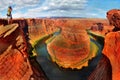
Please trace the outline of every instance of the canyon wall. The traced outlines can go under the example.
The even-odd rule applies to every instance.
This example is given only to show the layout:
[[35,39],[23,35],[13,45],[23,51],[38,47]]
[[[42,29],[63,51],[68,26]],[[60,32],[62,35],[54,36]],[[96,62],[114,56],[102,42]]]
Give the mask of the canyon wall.
[[[7,23],[8,22],[4,19],[0,19],[0,55],[0,79],[6,80],[9,78],[10,80],[10,78],[14,80],[18,79],[29,80],[34,74],[37,75],[35,79],[37,79],[35,80],[42,78],[40,79],[46,80],[45,76],[41,70],[38,71],[36,67],[31,63],[34,63],[34,60],[30,60],[28,59],[29,55],[28,53],[31,48],[31,44],[32,44],[37,40],[43,36],[49,34],[53,33],[54,32],[59,28],[65,29],[65,27],[69,27],[71,23],[72,26],[72,22],[70,21],[70,23],[68,22],[68,25],[63,23],[59,23],[62,21],[68,21],[70,19],[33,19],[35,18],[32,19],[15,19],[14,18],[13,23],[18,23],[16,24],[12,24],[8,26]],[[73,20],[79,24],[79,26],[77,25],[75,26],[76,30],[78,28],[90,29],[93,24],[94,26],[94,23],[98,23],[100,22],[104,25],[109,26],[108,23],[109,22],[105,19],[71,19],[70,20]],[[69,35],[69,36],[64,33],[66,37],[70,37],[72,41],[73,40],[76,40],[74,36],[75,35]],[[61,24],[61,26],[58,25]],[[13,26],[16,25],[18,26]]]
[[120,10],[118,9],[111,9],[113,10],[109,10],[107,13],[107,17],[110,24],[111,25],[115,27],[112,30],[112,32],[108,32],[106,36],[105,34],[104,46],[102,51],[103,55],[102,59],[101,59],[96,68],[91,74],[88,79],[89,80],[119,80],[120,78]]
[[32,74],[33,73],[29,62],[27,56],[27,45],[24,37],[23,34],[22,30],[19,28],[18,24],[10,24],[12,25],[0,26],[0,80],[9,80],[7,79],[16,80],[29,80],[29,79]]
[[33,48],[31,48],[31,44],[29,44],[28,29],[28,25],[27,20],[23,19],[19,19],[11,21],[14,23],[12,24],[7,25],[7,20],[3,19],[0,19],[0,80],[28,80],[32,79],[39,80],[47,80],[47,78],[42,70],[39,66],[40,66],[35,59],[35,58],[30,59],[29,56],[30,58],[30,53],[33,53],[29,51]]
[[[109,27],[108,20],[104,19],[63,19],[65,18],[61,19],[63,18],[59,19],[53,19],[55,18],[50,19],[48,18],[40,19],[36,19],[32,18],[34,19],[26,19],[28,24],[28,29],[30,41],[30,43],[33,43],[37,40],[42,36],[46,34],[51,34],[51,33],[56,31],[58,28],[62,28],[63,26],[67,27],[70,27],[68,25],[72,24],[71,22],[73,21],[77,23],[78,23],[76,27],[77,28],[78,27],[79,28],[90,29],[91,27],[92,26],[96,23],[101,23],[105,26],[107,26],[107,28],[104,28],[106,31],[107,32],[110,26]],[[65,20],[66,21],[72,21],[67,23],[69,24],[65,25],[67,24],[64,24]],[[63,23],[61,23],[62,21]],[[79,27],[78,25],[79,23]],[[60,26],[61,24],[62,26]]]
[[120,77],[120,10],[116,9],[114,9],[107,12],[107,17],[111,25],[115,26],[113,30],[113,32],[108,33],[105,37],[105,43],[103,51],[103,54],[107,56],[109,59],[112,66],[112,80],[119,80],[120,79],[119,75]]

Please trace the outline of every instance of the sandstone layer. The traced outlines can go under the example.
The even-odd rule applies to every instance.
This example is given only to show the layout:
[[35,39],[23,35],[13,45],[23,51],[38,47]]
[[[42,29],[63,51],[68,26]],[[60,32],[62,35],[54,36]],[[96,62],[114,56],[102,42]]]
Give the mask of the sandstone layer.
[[[43,36],[47,34],[50,34],[56,31],[56,29],[61,28],[59,27],[66,26],[67,26],[67,24],[64,24],[65,21],[67,21],[71,20],[77,23],[77,26],[79,24],[82,28],[86,29],[90,29],[93,24],[93,23],[97,23],[101,22],[104,26],[108,26],[108,21],[105,19],[74,19],[70,18],[72,19],[66,19],[68,18],[64,19],[66,18],[56,19],[52,18],[54,19],[49,18],[51,19],[48,18],[40,19],[29,18],[31,19],[26,19],[26,20],[28,24],[28,29],[30,41],[31,45],[32,44],[37,40]],[[68,22],[68,25],[70,25],[71,24],[72,26],[72,22]],[[61,23],[61,26],[60,25]]]
[[120,77],[120,53],[119,55],[120,51],[120,45],[119,47],[120,43],[120,30],[119,32],[120,28],[120,10],[116,9],[113,9],[107,12],[107,17],[111,25],[112,25],[116,27],[112,30],[115,32],[112,32],[108,33],[105,37],[105,43],[103,51],[103,54],[107,56],[109,59],[112,66],[112,80],[119,80],[120,79],[119,75]]
[[120,53],[119,55],[120,51],[120,32],[111,32],[107,34],[105,38],[105,45],[103,50],[103,54],[107,56],[109,59],[112,66],[112,80],[119,80],[120,78]]
[[58,25],[60,26],[61,30],[61,34],[55,37],[52,42],[50,42],[47,46],[48,51],[53,61],[57,63],[58,65],[63,67],[66,68],[70,68],[74,69],[75,68],[80,69],[84,66],[88,66],[88,60],[92,58],[93,57],[95,57],[95,55],[93,56],[90,55],[94,55],[90,51],[90,39],[84,27],[81,27],[79,21],[70,20],[68,21],[62,21],[62,22],[60,21]]
[[0,26],[1,30],[0,28],[0,80],[10,80],[8,79],[15,80],[29,80],[31,75],[32,75],[32,72],[30,64],[27,58],[27,47],[25,39],[22,33],[20,28],[19,28],[18,24],[10,24],[12,25]]
[[110,25],[112,25],[116,27],[112,30],[114,31],[116,31],[120,30],[120,10],[118,9],[111,9],[113,10],[109,10],[107,13],[107,17],[109,21]]
[[[12,22],[15,24],[7,25],[7,20],[3,19],[0,19],[0,30],[1,28],[0,33],[0,80],[2,79],[3,80],[8,80],[8,78],[12,80],[27,80],[31,79],[40,80],[38,79],[43,80],[47,80],[47,76],[44,73],[42,69],[36,60],[36,58],[34,57],[30,58],[31,54],[32,56],[32,51],[31,51],[32,49],[31,44],[29,42],[29,38],[28,23],[26,19],[14,19]],[[2,76],[4,77],[1,77]]]
[[[73,58],[68,56],[68,60],[76,60],[75,63],[80,60],[82,60],[82,57],[77,57],[82,53],[79,53],[81,46],[78,45],[81,43],[85,43],[85,44],[82,44],[87,46],[86,55],[83,55],[83,59],[84,58],[90,53],[87,52],[91,51],[89,49],[91,42],[90,44],[89,40],[88,36],[83,28],[86,29],[90,29],[90,28],[93,24],[94,23],[98,23],[100,22],[104,24],[102,25],[108,25],[108,21],[106,19],[69,19],[76,22],[75,23],[75,25],[73,24],[74,22],[70,21],[70,23],[68,19],[14,19],[13,22],[18,24],[11,24],[14,26],[12,27],[6,25],[7,21],[3,19],[0,19],[0,29],[1,27],[0,34],[0,79],[6,80],[10,79],[15,80],[19,79],[28,80],[32,74],[32,77],[36,76],[37,77],[33,79],[42,79],[46,80],[45,76],[46,77],[40,69],[41,68],[35,66],[37,65],[37,66],[39,65],[35,63],[34,60],[30,60],[30,62],[29,64],[28,55],[29,49],[31,49],[31,46],[28,45],[30,39],[30,43],[32,44],[37,40],[43,36],[47,34],[50,34],[56,31],[56,29],[61,28],[62,30],[62,32],[60,36],[57,37],[60,38],[62,37],[62,43],[64,42],[68,45],[63,44],[63,45],[58,46],[58,43],[54,41],[51,44],[56,46],[57,43],[57,47],[54,48],[58,51],[60,51],[58,50],[69,53],[70,52],[71,54],[65,54],[61,55],[61,53],[57,54],[59,55],[58,58],[67,60],[63,57],[69,55],[69,56],[73,55],[75,56]],[[64,24],[64,20],[65,21],[68,21],[68,23],[66,24]],[[80,28],[80,32],[79,30],[77,30],[79,24]],[[59,20],[62,20],[63,22],[63,23],[60,23]],[[72,27],[74,26],[76,28],[69,28],[69,26]],[[83,38],[87,38],[88,40],[86,40]],[[97,48],[94,48],[94,50],[97,50]],[[79,39],[82,41],[80,42],[79,43]],[[66,48],[62,47],[65,45]],[[75,52],[72,54],[71,51]],[[81,32],[81,31],[84,33],[83,35]],[[59,24],[62,24],[60,27]],[[75,68],[76,66],[75,67],[71,67],[71,68]],[[88,41],[88,43],[86,43],[84,42],[86,42]],[[82,37],[82,39],[81,40],[80,38]],[[84,37],[85,35],[87,37]],[[6,26],[4,26],[5,24]],[[83,46],[82,48],[84,48]],[[94,54],[93,56],[95,56]],[[16,25],[18,26],[15,26]],[[56,43],[53,43],[54,42]],[[36,64],[33,64],[34,63]],[[13,75],[14,74],[16,75]]]

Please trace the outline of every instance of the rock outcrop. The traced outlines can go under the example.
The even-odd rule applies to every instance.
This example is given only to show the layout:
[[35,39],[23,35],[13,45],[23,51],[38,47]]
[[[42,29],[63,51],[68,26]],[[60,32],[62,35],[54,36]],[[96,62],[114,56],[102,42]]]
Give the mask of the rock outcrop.
[[15,24],[7,25],[7,20],[3,19],[0,19],[1,23],[0,21],[0,80],[9,80],[7,79],[16,80],[27,80],[31,79],[40,80],[47,80],[47,78],[42,70],[42,69],[36,60],[36,58],[35,57],[31,58],[29,58],[32,53],[32,48],[30,43],[29,42],[29,37],[28,24],[26,19],[14,19],[12,22]]
[[104,25],[101,23],[96,23],[91,26],[91,30],[96,31],[102,31],[104,29]]
[[[28,29],[29,33],[30,43],[32,44],[42,36],[46,34],[49,34],[55,31],[56,30],[56,26],[54,24],[54,20],[52,19],[28,19],[27,21],[28,25]],[[36,36],[36,34],[37,34],[37,35]]]
[[119,55],[120,51],[120,30],[119,32],[120,28],[120,10],[116,9],[114,9],[107,12],[107,17],[109,20],[111,25],[115,26],[116,27],[112,30],[115,32],[112,32],[108,33],[105,37],[105,44],[103,50],[103,54],[107,56],[109,59],[112,66],[112,80],[119,80],[120,79],[119,75],[120,77],[120,53]]
[[29,62],[27,56],[27,45],[25,39],[21,30],[18,25],[19,24],[10,24],[12,25],[0,26],[0,80],[10,80],[8,79],[15,80],[29,80],[31,75],[32,75],[32,70]]
[[107,56],[109,59],[112,66],[112,80],[119,80],[120,78],[120,53],[119,55],[120,51],[120,32],[111,32],[107,34],[105,38],[105,43],[103,51],[103,54]]
[[84,27],[81,27],[79,21],[71,20],[67,21],[67,20],[63,21],[60,21],[58,25],[62,27],[60,27],[61,29],[61,34],[57,36],[56,36],[54,40],[48,44],[47,48],[50,55],[53,61],[57,63],[58,65],[63,67],[66,68],[70,68],[74,69],[75,68],[80,69],[84,66],[88,66],[88,62],[91,58],[95,57],[94,53],[90,52],[90,39]]
[[109,21],[110,24],[114,26],[116,27],[112,30],[114,31],[116,31],[120,30],[120,10],[118,9],[111,9],[113,10],[109,10],[107,13],[107,17]]
[[[56,24],[60,24],[60,23],[56,21],[60,19],[19,19],[13,20],[13,23],[18,23],[16,24],[7,25],[7,20],[1,19],[0,20],[0,80],[6,80],[10,79],[15,80],[29,80],[30,78],[30,77],[37,80],[46,80],[45,76],[39,67],[36,67],[36,65],[38,66],[40,65],[34,62],[37,61],[33,59],[29,60],[28,59],[28,50],[32,48],[28,44],[30,39],[30,43],[33,44],[33,43],[44,35],[53,33],[53,32],[57,30],[55,29],[62,28],[62,33],[61,35],[64,40],[63,42],[64,42],[68,45],[63,44],[63,45],[58,46],[58,43],[54,41],[51,43],[57,44],[58,49],[54,48],[57,50],[63,51],[63,52],[67,53],[67,54],[61,55],[62,54],[61,53],[56,56],[60,55],[59,57],[61,61],[65,59],[66,60],[64,57],[74,55],[74,57],[71,57],[67,59],[70,60],[76,63],[77,61],[81,60],[87,56],[89,51],[89,45],[91,44],[89,41],[89,38],[86,35],[85,29],[89,29],[92,24],[95,23],[101,22],[106,25],[108,25],[107,22],[107,20],[95,19],[82,19],[78,20],[70,19],[72,20],[76,22],[77,23],[72,22],[66,24],[62,23],[61,26],[60,26]],[[82,53],[77,53],[81,50],[81,46],[78,47],[78,45],[82,42],[78,42],[81,37],[82,36],[83,36],[81,40],[84,44],[82,44],[88,47],[83,47],[82,45],[82,48],[86,48],[86,54],[83,53],[83,56],[78,58],[78,54],[79,55]],[[73,66],[69,68],[75,68],[81,68],[79,65],[71,65]],[[74,53],[75,54],[68,54],[70,51],[71,53],[71,49]],[[69,19],[63,19],[63,23],[64,21],[68,21],[69,22]],[[93,58],[96,55],[92,55]],[[65,45],[66,48],[62,47]],[[84,39],[87,38],[88,40],[86,40]],[[97,48],[93,49],[96,50],[97,50]],[[85,66],[87,66],[87,64],[84,65]],[[87,62],[89,58],[90,59],[89,57],[87,60]],[[85,38],[83,37],[86,36],[86,37]],[[87,41],[89,42],[87,43],[84,42],[88,42]],[[77,29],[79,28],[80,30]],[[74,29],[73,27],[74,25]],[[30,60],[30,64],[29,62]],[[82,68],[83,66],[82,64]],[[83,33],[85,34],[82,34]]]

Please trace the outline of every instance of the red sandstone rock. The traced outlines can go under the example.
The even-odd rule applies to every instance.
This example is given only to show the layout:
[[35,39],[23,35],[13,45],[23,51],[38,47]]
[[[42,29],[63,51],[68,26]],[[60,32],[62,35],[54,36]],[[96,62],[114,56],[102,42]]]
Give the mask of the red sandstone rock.
[[[13,20],[13,23],[18,23],[19,25],[22,29],[25,28],[28,28],[28,31],[30,39],[34,42],[35,41],[41,37],[42,35],[49,34],[55,31],[56,29],[56,20],[58,19],[15,19],[17,20]],[[64,28],[62,29],[67,29],[63,31],[62,34],[67,40],[68,38],[71,40],[69,40],[72,44],[74,43],[79,44],[79,37],[80,39],[81,35],[79,35],[79,31],[78,33],[74,33],[77,31],[73,29],[65,28],[65,27],[74,26],[76,29],[80,27],[74,25],[78,25],[78,24],[83,28],[89,28],[93,23],[97,22],[101,22],[105,24],[107,24],[107,21],[106,20],[96,19],[79,19],[81,20],[77,19],[72,19],[70,20],[74,20],[72,21],[77,23],[73,24],[72,23],[73,22],[70,22],[69,23],[69,19],[64,19],[67,20],[68,20],[68,22],[67,24],[64,24],[58,27],[63,27],[61,26],[65,25]],[[3,47],[2,45],[1,52],[5,52],[3,51],[6,50],[9,44],[7,44],[6,45],[6,40],[3,40],[1,44],[4,44],[5,48],[4,46],[4,49],[2,49]],[[5,26],[7,21],[5,20],[3,20],[1,19],[0,21],[0,25],[4,24]],[[14,43],[14,40],[9,37],[10,38],[7,38],[9,42],[13,41]],[[19,43],[18,37],[16,42]],[[73,32],[72,34],[68,32]],[[19,47],[21,49],[22,47],[23,46]],[[18,44],[15,46],[19,46]],[[5,43],[3,43],[4,41]],[[59,22],[58,23],[59,25]],[[70,26],[67,26],[68,25]],[[24,29],[25,30],[27,29]]]
[[[68,24],[64,25],[64,21],[68,21],[71,20],[75,22],[76,22],[77,26],[79,23],[80,26],[86,29],[89,29],[91,25],[92,27],[93,23],[99,23],[100,22],[104,24],[104,25],[108,25],[108,21],[105,19],[49,19],[45,18],[43,19],[27,19],[28,27],[29,34],[30,40],[31,43],[35,42],[37,40],[42,36],[46,34],[49,34],[55,31],[56,31],[56,30],[58,27],[67,26],[67,25]],[[62,21],[63,21],[63,22],[62,26],[58,25],[62,23],[59,22],[59,20]],[[67,23],[72,25],[72,23],[68,23],[70,22]]]
[[107,17],[108,19],[110,24],[114,26],[115,26],[115,27],[113,31],[115,31],[120,30],[120,10],[118,9],[113,9],[107,12]]
[[105,39],[105,43],[103,51],[103,54],[107,56],[109,59],[112,66],[112,80],[119,80],[120,78],[120,32],[119,31],[117,32],[111,32],[106,35]]
[[112,80],[112,70],[110,62],[108,58],[104,55],[102,55],[102,57],[97,65],[97,66],[94,70],[90,75],[88,78],[88,80]]
[[0,32],[0,80],[10,80],[8,79],[17,80],[29,80],[29,79],[32,74],[32,72],[31,67],[27,58],[26,57],[27,52],[26,48],[27,50],[26,46],[27,48],[26,42],[22,33],[21,32],[19,26],[18,28],[18,24],[13,24],[9,25],[1,27]]
[[[80,69],[84,66],[88,66],[88,60],[95,56],[87,56],[95,53],[90,53],[90,39],[86,32],[84,27],[81,27],[79,21],[69,20],[68,22],[67,20],[63,21],[65,20],[61,21],[57,24],[56,25],[60,26],[62,30],[61,34],[55,37],[55,38],[52,42],[47,45],[47,48],[50,55],[53,61],[57,63],[58,65],[63,67],[66,68],[70,68],[74,69],[75,68]],[[85,60],[86,58],[87,60]]]
[[95,23],[91,26],[91,30],[96,31],[103,31],[104,27],[105,26],[101,23]]

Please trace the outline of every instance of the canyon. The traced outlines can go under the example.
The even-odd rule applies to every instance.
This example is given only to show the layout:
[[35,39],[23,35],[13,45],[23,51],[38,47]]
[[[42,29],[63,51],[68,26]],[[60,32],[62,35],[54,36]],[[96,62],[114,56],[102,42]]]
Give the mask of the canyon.
[[[46,75],[40,66],[40,65],[36,59],[36,58],[38,54],[32,52],[35,42],[41,38],[46,35],[50,35],[55,32],[59,29],[63,30],[61,34],[67,39],[70,41],[62,39],[68,44],[64,46],[58,45],[58,43],[54,41],[51,44],[53,48],[54,49],[60,52],[65,52],[70,53],[72,50],[75,54],[78,50],[77,49],[76,43],[78,45],[80,44],[79,40],[80,38],[83,44],[85,40],[84,36],[88,33],[85,32],[85,34],[82,38],[78,36],[82,36],[83,35],[79,34],[79,30],[88,29],[94,32],[99,35],[101,35],[105,37],[105,42],[103,52],[102,52],[104,56],[100,59],[100,61],[95,69],[91,74],[89,77],[89,80],[94,80],[94,77],[99,78],[99,74],[101,70],[105,70],[102,75],[100,79],[101,79],[106,76],[110,80],[113,78],[113,80],[119,80],[114,77],[118,77],[119,75],[119,69],[120,68],[116,68],[116,66],[120,67],[119,66],[119,56],[113,60],[112,56],[109,55],[113,55],[115,54],[113,53],[119,54],[119,32],[113,32],[113,30],[119,30],[118,21],[116,22],[112,21],[113,18],[109,17],[113,15],[114,11],[106,13],[110,15],[108,15],[108,20],[106,19],[92,19],[88,18],[72,19],[62,18],[58,19],[54,18],[43,18],[39,19],[35,18],[21,19],[13,19],[12,24],[7,25],[7,20],[5,19],[0,19],[0,79],[2,80],[6,80],[10,79],[15,80],[28,80],[32,79],[39,80],[47,80],[47,76]],[[81,58],[76,58],[79,56],[74,56],[72,59],[68,58],[66,59],[62,57],[70,54],[61,55],[61,53],[58,53],[58,57],[62,62],[65,61],[70,63],[70,65],[73,59],[73,64],[76,59],[81,60]],[[115,73],[111,76],[112,73],[108,74],[108,71],[112,71],[110,70],[114,70]],[[68,67],[66,64],[64,68],[74,68],[74,64],[72,67]],[[109,47],[110,43],[113,43],[113,42],[116,44],[111,46],[113,47]],[[117,50],[115,52],[112,50],[116,48],[115,46],[117,46]],[[50,49],[48,49],[48,50],[52,56],[53,55]],[[89,47],[87,47],[88,54],[90,50],[89,51]],[[118,62],[118,65],[117,63],[114,67],[115,62]],[[48,47],[49,48],[50,47],[51,49],[50,43]],[[75,45],[76,46],[72,47],[71,46],[71,45]],[[119,17],[118,13],[116,17]],[[111,50],[111,54],[109,52],[109,50]],[[79,70],[82,67],[78,67]],[[89,43],[87,44],[84,45],[90,45]],[[109,80],[107,79],[102,79],[105,80]],[[71,61],[67,61],[67,60],[67,59]],[[114,75],[114,74],[118,74],[118,75]],[[57,62],[60,63],[61,65],[61,62]],[[96,75],[94,74],[99,73]],[[88,41],[85,42],[89,42],[89,40]],[[87,56],[82,55],[86,57]],[[111,24],[113,25],[108,25]],[[73,50],[76,49],[75,51]]]

